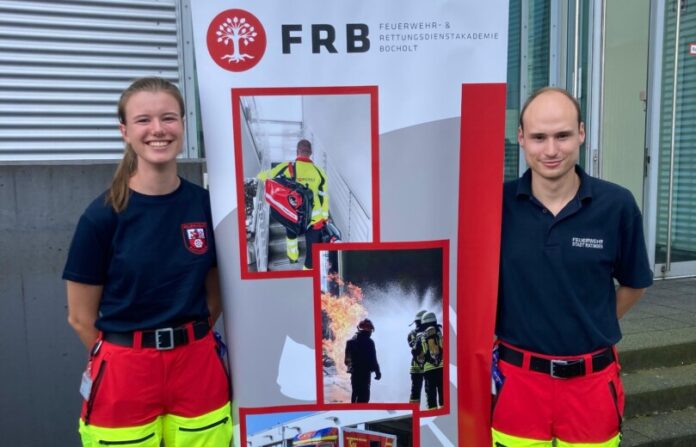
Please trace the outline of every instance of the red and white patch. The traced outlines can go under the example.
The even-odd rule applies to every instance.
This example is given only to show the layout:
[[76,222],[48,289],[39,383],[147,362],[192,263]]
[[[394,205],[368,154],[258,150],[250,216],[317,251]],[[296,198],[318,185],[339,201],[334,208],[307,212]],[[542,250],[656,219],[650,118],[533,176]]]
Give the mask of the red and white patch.
[[198,222],[194,223],[182,224],[182,232],[186,248],[191,252],[195,254],[203,254],[207,252],[208,248],[207,227],[207,223],[203,222]]

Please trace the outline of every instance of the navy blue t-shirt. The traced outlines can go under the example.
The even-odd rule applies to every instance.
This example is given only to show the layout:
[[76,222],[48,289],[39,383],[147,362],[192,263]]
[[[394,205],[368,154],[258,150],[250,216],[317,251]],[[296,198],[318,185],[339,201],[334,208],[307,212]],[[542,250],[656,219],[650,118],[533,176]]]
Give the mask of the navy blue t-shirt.
[[62,279],[93,285],[104,285],[96,327],[102,331],[119,332],[175,326],[185,322],[208,317],[209,313],[206,302],[205,279],[208,272],[216,263],[216,256],[208,191],[181,178],[181,185],[173,193],[157,196],[149,196],[132,191],[126,209],[117,214],[110,205],[105,203],[105,193],[96,198],[88,207],[80,219],[71,245]]
[[617,343],[622,338],[616,312],[615,278],[621,285],[641,289],[652,284],[652,276],[646,251],[641,214],[631,193],[620,186],[589,176],[576,166],[581,183],[578,193],[555,217],[532,195],[530,170],[519,179],[505,184],[504,189],[499,294],[496,334],[501,339],[526,350],[553,355],[574,355],[588,353]]

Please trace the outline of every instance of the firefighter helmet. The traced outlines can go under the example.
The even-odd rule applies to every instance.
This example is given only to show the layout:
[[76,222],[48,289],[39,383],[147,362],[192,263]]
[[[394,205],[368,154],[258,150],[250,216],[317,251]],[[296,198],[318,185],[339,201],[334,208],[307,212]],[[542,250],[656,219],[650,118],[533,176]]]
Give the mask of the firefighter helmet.
[[410,324],[416,323],[417,324],[422,324],[423,315],[425,315],[428,311],[424,309],[423,309],[416,312],[416,316],[413,319],[413,323]]
[[359,322],[358,326],[357,327],[358,330],[365,330],[373,332],[375,328],[371,320],[366,318]]
[[421,319],[421,323],[425,325],[426,324],[432,323],[437,324],[437,318],[434,312],[427,312],[422,315]]

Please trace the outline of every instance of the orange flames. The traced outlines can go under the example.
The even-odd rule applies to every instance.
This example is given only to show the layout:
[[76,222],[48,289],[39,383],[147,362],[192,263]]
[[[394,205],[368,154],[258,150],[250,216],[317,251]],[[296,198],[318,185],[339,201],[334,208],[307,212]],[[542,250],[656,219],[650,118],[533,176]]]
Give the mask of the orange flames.
[[321,308],[328,317],[328,328],[333,333],[334,339],[324,338],[322,342],[325,354],[333,360],[339,375],[348,375],[344,363],[345,347],[347,340],[351,338],[355,332],[357,324],[368,315],[362,303],[363,296],[361,288],[351,283],[345,284],[337,274],[329,274],[328,279],[336,282],[339,286],[343,286],[344,292],[339,297],[325,292],[321,296]]

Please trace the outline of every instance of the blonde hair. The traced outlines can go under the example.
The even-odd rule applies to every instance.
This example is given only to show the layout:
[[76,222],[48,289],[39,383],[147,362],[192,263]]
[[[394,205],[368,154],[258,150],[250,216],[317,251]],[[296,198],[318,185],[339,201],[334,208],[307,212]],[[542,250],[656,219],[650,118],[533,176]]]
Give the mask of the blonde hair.
[[[107,204],[110,204],[117,213],[123,212],[127,206],[130,194],[129,185],[129,179],[135,172],[137,168],[137,157],[131,145],[126,143],[123,157],[118,166],[114,174],[111,185],[106,194],[105,200]],[[146,77],[137,79],[127,88],[122,93],[119,100],[117,110],[119,122],[126,125],[126,107],[128,102],[133,95],[140,92],[164,92],[169,94],[178,102],[180,109],[181,117],[184,117],[185,111],[184,101],[180,91],[174,84],[162,78],[156,77]]]

